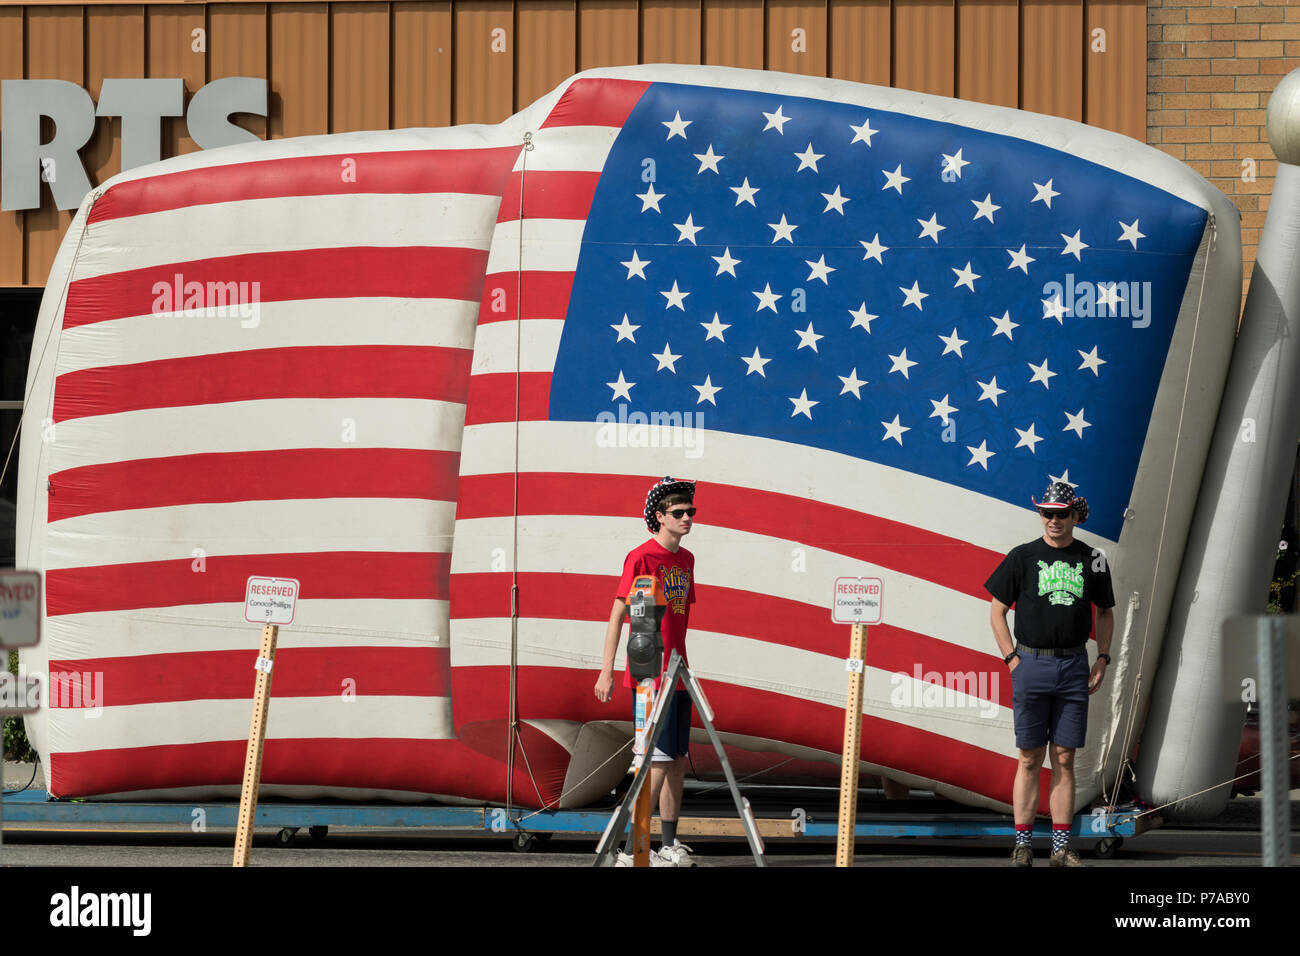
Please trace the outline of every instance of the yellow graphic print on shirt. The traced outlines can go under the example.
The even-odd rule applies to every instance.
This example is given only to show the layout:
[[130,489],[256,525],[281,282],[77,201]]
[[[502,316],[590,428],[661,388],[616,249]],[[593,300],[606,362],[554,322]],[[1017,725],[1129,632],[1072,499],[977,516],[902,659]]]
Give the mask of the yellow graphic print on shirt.
[[660,565],[660,572],[665,594],[665,600],[674,613],[685,615],[691,580],[690,572],[680,567],[667,567]]

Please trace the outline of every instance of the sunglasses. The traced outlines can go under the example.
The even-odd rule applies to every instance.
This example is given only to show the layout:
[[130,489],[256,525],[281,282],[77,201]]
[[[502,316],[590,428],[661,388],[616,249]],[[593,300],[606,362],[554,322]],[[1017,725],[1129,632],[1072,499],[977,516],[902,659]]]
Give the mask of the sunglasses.
[[1051,509],[1047,510],[1043,509],[1039,509],[1039,514],[1044,518],[1050,519],[1058,517],[1063,518],[1070,513],[1070,508],[1065,508],[1063,509]]
[[684,516],[693,518],[698,511],[694,506],[689,508],[680,508],[671,510],[666,513],[677,520],[681,520]]

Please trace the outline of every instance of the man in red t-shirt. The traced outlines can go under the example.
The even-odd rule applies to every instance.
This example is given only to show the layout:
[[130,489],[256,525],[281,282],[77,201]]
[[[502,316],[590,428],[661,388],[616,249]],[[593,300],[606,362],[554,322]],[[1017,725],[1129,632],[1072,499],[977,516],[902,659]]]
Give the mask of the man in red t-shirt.
[[[654,537],[628,553],[607,627],[601,672],[595,686],[595,698],[606,703],[612,698],[613,664],[627,612],[627,596],[637,575],[655,575],[663,589],[666,605],[661,625],[664,647],[664,668],[675,649],[686,663],[686,638],[690,605],[695,601],[694,556],[680,544],[682,537],[690,532],[696,510],[693,504],[695,484],[666,477],[653,486],[646,498],[645,521]],[[676,830],[681,806],[692,713],[689,695],[680,682],[667,708],[665,726],[651,758],[651,805],[659,807],[663,844],[657,855],[659,865],[690,866],[689,849],[677,841]],[[624,687],[635,687],[630,672],[625,670]],[[656,691],[660,690],[660,679],[656,679]]]

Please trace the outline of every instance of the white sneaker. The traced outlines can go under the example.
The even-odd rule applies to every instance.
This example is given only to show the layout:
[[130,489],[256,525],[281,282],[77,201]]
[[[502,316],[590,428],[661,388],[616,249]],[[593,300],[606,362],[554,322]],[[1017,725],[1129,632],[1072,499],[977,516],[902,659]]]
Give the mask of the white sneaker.
[[657,853],[652,855],[652,861],[656,856],[663,861],[659,864],[678,867],[692,867],[697,865],[691,857],[693,851],[687,846],[678,841],[669,846],[663,846]]
[[[634,856],[623,851],[619,851],[615,864],[616,867],[633,867],[635,864]],[[677,865],[665,861],[658,852],[652,851],[649,855],[649,863],[651,867]]]

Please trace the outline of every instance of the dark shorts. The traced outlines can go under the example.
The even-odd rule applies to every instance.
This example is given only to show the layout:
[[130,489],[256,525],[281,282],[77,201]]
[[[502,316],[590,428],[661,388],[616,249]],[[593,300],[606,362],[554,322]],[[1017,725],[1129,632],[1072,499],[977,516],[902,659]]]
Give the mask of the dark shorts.
[[1017,747],[1023,751],[1044,747],[1049,742],[1068,748],[1081,748],[1085,742],[1089,696],[1088,687],[1090,668],[1088,654],[1081,654],[1069,657],[1037,656],[1022,651],[1019,663],[1012,672],[1013,712]]
[[688,693],[683,690],[673,692],[664,721],[664,725],[657,744],[652,755],[652,761],[666,761],[687,755],[689,748],[690,728],[693,707]]

